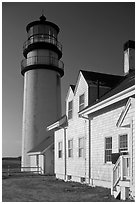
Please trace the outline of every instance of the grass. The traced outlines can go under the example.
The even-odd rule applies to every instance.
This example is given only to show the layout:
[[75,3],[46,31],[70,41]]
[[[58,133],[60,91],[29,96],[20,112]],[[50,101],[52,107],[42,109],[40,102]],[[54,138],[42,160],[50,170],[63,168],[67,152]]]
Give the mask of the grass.
[[20,159],[18,158],[7,158],[2,160],[3,179],[2,180],[2,201],[5,202],[115,202],[120,201],[115,199],[111,196],[111,194],[110,189],[99,187],[90,187],[86,185],[74,182],[65,182],[61,180],[58,180],[53,176],[28,175],[22,174],[21,173],[17,174],[11,173],[9,177],[6,169],[11,168],[16,168],[20,169]]
[[94,202],[107,202],[120,201],[115,199],[110,195],[110,190],[105,188],[97,187],[93,188],[79,183],[70,182],[66,182],[59,180],[55,179],[55,177],[51,176],[25,176],[27,177],[21,176],[8,176],[10,177],[5,177],[5,179],[3,179],[2,186],[2,201],[5,202]]

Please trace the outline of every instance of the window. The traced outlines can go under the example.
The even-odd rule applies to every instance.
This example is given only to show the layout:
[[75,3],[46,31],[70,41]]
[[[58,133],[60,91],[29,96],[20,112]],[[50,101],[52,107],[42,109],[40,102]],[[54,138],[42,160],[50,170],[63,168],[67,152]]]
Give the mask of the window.
[[86,181],[85,177],[81,177],[80,180],[81,183],[84,183]]
[[73,155],[73,140],[68,140],[68,157],[72,157]]
[[79,157],[84,157],[84,138],[79,138]]
[[58,145],[58,158],[62,158],[62,142],[59,142]]
[[72,117],[72,113],[73,105],[73,101],[70,101],[68,104],[68,119],[71,119]]
[[105,138],[105,162],[111,162],[112,146],[112,137],[107,137],[109,138]]
[[79,96],[79,111],[83,109],[84,107],[84,94],[83,94]]
[[72,176],[71,175],[67,175],[67,179],[69,182],[72,178]]
[[36,155],[36,166],[39,166],[39,155]]
[[124,135],[120,135],[119,138],[119,152],[127,152],[128,150],[128,144],[127,137],[128,139],[127,134]]

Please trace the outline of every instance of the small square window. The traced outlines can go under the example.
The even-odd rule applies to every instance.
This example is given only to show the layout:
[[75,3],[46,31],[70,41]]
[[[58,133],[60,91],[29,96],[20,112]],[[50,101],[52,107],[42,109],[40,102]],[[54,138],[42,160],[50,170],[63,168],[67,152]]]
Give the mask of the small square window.
[[69,182],[72,178],[72,176],[71,175],[67,175],[67,179]]
[[85,177],[81,177],[80,179],[81,183],[84,183],[86,181]]

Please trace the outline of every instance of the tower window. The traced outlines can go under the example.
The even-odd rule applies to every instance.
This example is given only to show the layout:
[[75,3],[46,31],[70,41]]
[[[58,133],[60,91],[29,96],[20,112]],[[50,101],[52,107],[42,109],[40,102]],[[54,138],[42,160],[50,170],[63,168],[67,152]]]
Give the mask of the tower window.
[[79,138],[78,144],[79,142],[78,146],[79,144],[79,157],[84,157],[84,138]]
[[129,151],[128,150],[128,139],[127,134],[123,135],[119,135],[119,152],[121,153]]
[[62,142],[59,142],[58,145],[58,158],[62,158]]
[[72,117],[73,105],[73,101],[70,101],[68,104],[68,119],[71,119]]
[[111,162],[112,146],[112,137],[108,137],[106,138],[105,139],[105,164],[107,162]]
[[83,94],[79,96],[79,111],[80,111],[84,108],[85,104],[83,103],[85,103],[85,99],[84,94]]
[[68,140],[68,157],[72,157],[73,155],[73,140]]

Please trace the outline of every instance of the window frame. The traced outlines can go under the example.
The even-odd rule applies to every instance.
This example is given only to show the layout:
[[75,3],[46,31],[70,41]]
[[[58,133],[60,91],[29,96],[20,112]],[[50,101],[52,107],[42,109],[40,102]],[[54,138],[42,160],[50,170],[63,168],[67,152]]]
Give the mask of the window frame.
[[[112,152],[112,137],[111,136],[109,137],[105,137],[105,163],[112,163],[112,155],[111,157]],[[111,143],[108,143],[107,142],[108,139],[111,139]],[[107,145],[110,145],[111,144],[111,148],[109,147],[108,149]],[[110,159],[107,158],[109,158],[110,156]],[[109,152],[109,153],[108,154],[108,152]],[[111,152],[111,153],[110,154],[110,152]]]
[[36,158],[36,166],[39,167],[39,155],[37,153]]
[[[80,95],[79,96],[79,110],[80,112],[83,108],[84,110],[85,104],[85,93],[84,93]],[[83,101],[82,104],[80,99],[83,95]]]
[[[78,137],[78,157],[80,158],[84,158],[84,137],[80,137],[79,139]],[[80,146],[80,140],[83,140],[83,144],[81,148]]]
[[[69,139],[68,142],[68,158],[72,158],[73,156],[73,139]],[[72,142],[72,146],[69,145],[69,142]]]
[[[71,120],[73,117],[73,100],[72,100],[68,102],[68,120]],[[72,107],[70,108],[69,104],[72,103]]]
[[59,141],[58,144],[58,158],[61,159],[62,157],[63,148],[63,144],[62,141]]
[[[127,153],[128,151],[128,134],[126,133],[124,134],[120,134],[119,137],[119,153],[124,154],[122,153]],[[120,146],[121,146],[120,136],[121,138],[122,136],[126,136],[126,147],[121,148]],[[123,144],[125,144],[125,141],[122,141]]]

